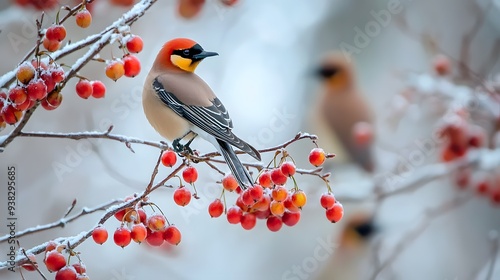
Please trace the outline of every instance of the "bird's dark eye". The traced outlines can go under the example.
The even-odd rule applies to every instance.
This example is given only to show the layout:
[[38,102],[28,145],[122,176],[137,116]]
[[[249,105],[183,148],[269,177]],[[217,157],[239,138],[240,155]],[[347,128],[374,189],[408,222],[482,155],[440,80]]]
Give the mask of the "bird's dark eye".
[[190,50],[189,49],[185,49],[184,51],[183,49],[183,55],[185,56],[189,56],[190,54]]

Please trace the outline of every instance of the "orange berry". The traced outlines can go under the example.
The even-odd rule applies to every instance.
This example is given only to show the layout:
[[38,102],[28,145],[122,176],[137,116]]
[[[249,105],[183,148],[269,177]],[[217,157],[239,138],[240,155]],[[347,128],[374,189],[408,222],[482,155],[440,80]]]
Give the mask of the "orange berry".
[[50,52],[53,52],[59,49],[61,44],[59,41],[55,40],[50,40],[46,37],[44,37],[43,41],[43,45],[46,50]]
[[273,201],[270,204],[270,210],[272,215],[279,216],[283,215],[283,214],[285,211],[285,207],[283,202]]
[[123,62],[114,60],[116,61],[114,61],[111,62],[106,66],[105,71],[107,77],[115,81],[122,77],[125,73],[125,70]]
[[147,235],[147,230],[143,223],[137,223],[139,224],[134,224],[131,229],[131,237],[135,242],[140,243],[144,241],[146,239]]
[[80,11],[75,15],[76,23],[77,25],[82,28],[86,28],[90,26],[92,21],[92,16],[90,12],[86,9],[84,9]]
[[307,197],[305,193],[301,190],[298,191],[297,191],[291,196],[291,200],[293,204],[299,208],[301,208],[305,205],[307,201]]
[[16,77],[21,83],[26,84],[34,78],[35,74],[35,70],[33,66],[29,63],[27,62],[23,62],[18,68],[16,73]]
[[230,191],[232,192],[238,188],[238,184],[236,180],[232,174],[227,174],[222,180],[222,184],[225,190]]
[[313,165],[317,167],[323,164],[326,159],[326,156],[324,151],[320,148],[315,148],[313,149],[312,149],[309,155],[309,162]]
[[280,202],[285,200],[288,196],[288,192],[286,188],[282,186],[276,186],[272,191],[272,198],[276,201]]
[[148,228],[152,230],[153,232],[156,231],[160,231],[164,229],[166,225],[166,217],[161,214],[152,214],[147,220],[147,224]]

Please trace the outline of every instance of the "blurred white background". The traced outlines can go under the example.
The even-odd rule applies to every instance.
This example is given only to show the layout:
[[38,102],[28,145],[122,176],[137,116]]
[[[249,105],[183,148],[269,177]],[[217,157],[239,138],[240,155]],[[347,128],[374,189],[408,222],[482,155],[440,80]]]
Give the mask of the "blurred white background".
[[[105,100],[83,100],[74,93],[74,80],[65,88],[63,104],[55,111],[38,110],[24,130],[34,131],[74,132],[89,130],[104,130],[113,123],[115,133],[151,140],[163,140],[149,125],[142,111],[141,94],[144,79],[161,45],[172,37],[187,37],[196,40],[207,50],[219,52],[220,56],[205,60],[196,71],[212,88],[228,108],[235,125],[235,133],[258,148],[273,146],[292,138],[299,130],[327,136],[324,131],[317,131],[309,118],[317,94],[318,82],[310,75],[326,50],[338,49],[342,42],[354,45],[355,27],[363,28],[374,19],[370,11],[378,12],[397,2],[414,30],[430,35],[450,57],[458,57],[460,41],[475,19],[469,0],[410,1],[384,0],[373,1],[283,0],[243,0],[230,9],[213,0],[208,0],[200,16],[189,21],[176,15],[176,1],[158,1],[151,10],[132,27],[132,32],[143,37],[145,48],[138,56],[142,63],[142,73],[134,79],[124,78],[115,83],[105,77],[103,64],[91,62],[80,74],[104,81],[108,89]],[[346,216],[343,222],[334,225],[327,221],[317,199],[324,190],[323,183],[315,177],[301,176],[298,183],[311,194],[298,226],[271,233],[262,221],[251,231],[229,225],[224,218],[210,219],[206,209],[209,202],[218,195],[220,174],[201,166],[201,179],[197,186],[203,198],[182,209],[174,205],[170,190],[161,190],[151,196],[181,231],[184,239],[178,247],[151,248],[146,244],[132,244],[124,249],[115,246],[111,239],[101,247],[90,240],[78,247],[91,279],[151,279],[155,277],[175,279],[367,279],[372,274],[373,260],[368,242],[358,239],[353,246],[343,246],[341,237],[349,220],[360,213],[369,216],[374,208],[373,203],[346,203]],[[148,146],[132,145],[136,153],[131,153],[122,143],[101,141],[17,138],[0,156],[0,177],[3,184],[7,166],[14,164],[18,170],[18,230],[59,220],[74,198],[78,199],[77,209],[94,206],[112,199],[141,191],[148,182],[159,151]],[[494,208],[484,199],[475,199],[438,220],[402,253],[378,279],[472,279],[477,271],[488,265],[491,244],[487,234],[493,229],[500,230],[499,209]],[[400,126],[397,131],[390,131],[385,123],[386,109],[391,100],[404,86],[404,74],[409,71],[429,72],[434,52],[418,39],[401,30],[394,14],[388,25],[353,57],[363,93],[375,110],[377,142],[376,152],[380,175],[388,171],[392,158],[382,147],[389,144],[395,148],[410,147],[416,137],[430,137],[435,127],[431,118]],[[388,200],[380,208],[375,222],[384,241],[382,246],[390,246],[420,220],[423,208],[439,204],[456,192],[447,179],[430,184],[418,192],[405,194]],[[2,55],[0,74],[12,70],[35,41],[32,24],[36,11],[8,5],[4,1],[0,15],[0,48]],[[372,179],[355,167],[332,161],[333,190],[341,197],[365,197],[370,190]],[[500,35],[498,22],[499,8],[488,11],[486,20],[472,46],[471,67],[478,71],[482,64],[496,58],[488,57],[489,50]],[[77,40],[102,29],[121,15],[127,9],[110,6],[105,0],[98,0],[94,7],[93,24],[89,29],[79,29],[70,20],[67,25],[68,37]],[[92,227],[100,215],[94,213],[64,227],[21,238],[21,246],[28,248],[59,236],[75,235]],[[307,155],[313,145],[305,141],[292,146],[291,151],[301,166],[307,167]],[[196,140],[193,146],[205,153],[214,149],[209,143]],[[277,117],[283,120],[283,129],[270,129],[270,120]],[[333,154],[340,148],[320,139],[320,145]],[[0,270],[1,279],[20,279],[20,275]],[[17,45],[11,44],[12,33],[26,39]],[[61,174],[54,168],[59,164],[70,166],[69,171]],[[314,257],[317,250],[325,250],[328,259]],[[5,259],[6,246],[3,242],[0,246],[0,260]],[[110,219],[106,225],[111,232],[119,223]],[[101,57],[111,57],[111,49],[104,49]],[[295,266],[301,267],[303,274],[294,273]],[[31,274],[25,279],[39,279],[39,275]],[[54,18],[55,11],[47,12],[47,18]],[[498,73],[498,65],[486,75]],[[5,234],[6,227],[1,226],[0,235]],[[77,57],[67,57],[71,63]]]

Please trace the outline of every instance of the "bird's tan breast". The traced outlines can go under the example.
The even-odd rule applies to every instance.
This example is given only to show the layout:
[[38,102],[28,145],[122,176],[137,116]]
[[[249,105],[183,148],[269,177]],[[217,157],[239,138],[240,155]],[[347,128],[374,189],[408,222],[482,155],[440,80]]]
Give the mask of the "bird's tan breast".
[[152,86],[154,76],[150,74],[146,79],[144,87],[142,99],[143,107],[146,117],[153,128],[163,137],[171,141],[182,136],[190,130],[190,126],[187,121],[179,116],[169,108],[160,100]]

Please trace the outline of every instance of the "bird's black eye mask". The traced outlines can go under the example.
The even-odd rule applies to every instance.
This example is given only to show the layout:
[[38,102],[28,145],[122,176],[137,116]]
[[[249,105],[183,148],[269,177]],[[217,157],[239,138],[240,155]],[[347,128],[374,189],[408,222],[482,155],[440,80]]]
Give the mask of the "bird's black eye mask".
[[203,52],[203,48],[198,44],[195,45],[189,49],[185,49],[175,50],[172,52],[172,54],[181,56],[181,57],[193,60],[194,61],[198,60],[200,59],[195,59],[196,55],[197,55]]
[[340,71],[338,68],[332,67],[327,67],[323,68],[319,68],[316,72],[316,76],[325,79],[330,78],[336,74]]

